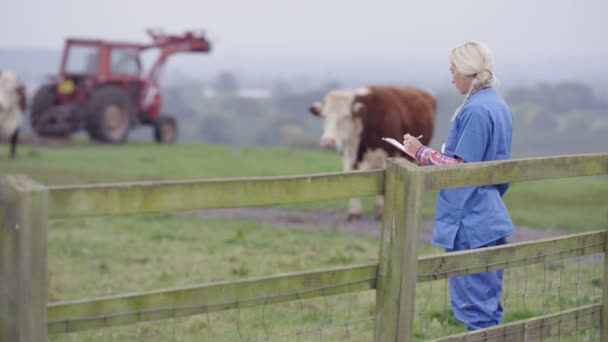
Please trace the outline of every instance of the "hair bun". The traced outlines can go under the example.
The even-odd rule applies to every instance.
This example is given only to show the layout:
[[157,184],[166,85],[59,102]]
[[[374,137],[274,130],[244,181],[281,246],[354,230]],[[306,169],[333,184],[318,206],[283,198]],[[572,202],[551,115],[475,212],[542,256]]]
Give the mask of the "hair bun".
[[486,69],[482,71],[478,73],[477,73],[476,77],[482,87],[485,87],[492,86],[494,82],[494,76],[491,70],[487,69]]

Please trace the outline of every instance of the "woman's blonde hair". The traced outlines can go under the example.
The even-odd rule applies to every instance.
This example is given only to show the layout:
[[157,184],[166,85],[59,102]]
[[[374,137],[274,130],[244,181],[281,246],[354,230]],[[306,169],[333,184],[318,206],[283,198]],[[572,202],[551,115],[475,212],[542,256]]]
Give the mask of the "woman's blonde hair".
[[[473,94],[482,89],[494,86],[497,82],[493,69],[493,58],[490,50],[484,43],[472,41],[464,44],[455,48],[451,51],[450,58],[451,62],[454,66],[457,72],[466,76],[474,77],[470,88],[466,94],[463,103],[467,101]],[[452,119],[453,120],[462,107],[462,104],[456,111]]]

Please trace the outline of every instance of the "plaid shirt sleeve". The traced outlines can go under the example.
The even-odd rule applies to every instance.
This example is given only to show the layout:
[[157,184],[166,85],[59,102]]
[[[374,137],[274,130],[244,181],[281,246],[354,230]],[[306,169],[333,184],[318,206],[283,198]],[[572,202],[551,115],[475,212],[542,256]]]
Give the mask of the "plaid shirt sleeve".
[[416,153],[416,159],[420,165],[426,166],[433,165],[448,165],[464,163],[464,160],[457,158],[452,158],[445,155],[426,146],[422,146]]

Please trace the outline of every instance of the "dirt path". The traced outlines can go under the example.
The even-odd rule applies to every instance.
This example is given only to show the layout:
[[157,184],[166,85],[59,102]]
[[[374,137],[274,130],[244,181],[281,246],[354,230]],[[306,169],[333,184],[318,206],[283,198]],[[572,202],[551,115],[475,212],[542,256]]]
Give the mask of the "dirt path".
[[[308,230],[326,230],[335,229],[341,232],[365,236],[378,236],[380,231],[380,221],[375,220],[374,216],[364,215],[361,219],[347,222],[344,211],[304,211],[270,208],[237,208],[233,209],[219,209],[195,211],[182,214],[213,218],[226,218],[250,220],[264,224],[285,226],[290,228]],[[510,242],[516,242],[548,238],[567,234],[566,232],[541,230],[518,225],[516,234],[509,239]],[[430,243],[432,235],[433,221],[429,220],[423,220],[420,238],[421,243]]]

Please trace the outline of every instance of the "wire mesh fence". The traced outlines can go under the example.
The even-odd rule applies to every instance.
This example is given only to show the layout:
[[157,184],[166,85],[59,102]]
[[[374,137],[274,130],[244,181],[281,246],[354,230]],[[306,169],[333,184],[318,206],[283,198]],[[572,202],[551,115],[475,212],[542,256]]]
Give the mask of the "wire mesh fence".
[[[510,260],[496,264],[487,265],[479,264],[448,272],[470,275],[483,266],[503,268],[503,282],[501,303],[504,310],[503,327],[479,331],[474,335],[446,338],[441,338],[466,332],[465,323],[454,318],[449,286],[449,274],[418,274],[424,278],[446,276],[442,279],[422,282],[417,285],[416,318],[415,340],[468,341],[517,341],[521,340],[556,341],[599,341],[599,322],[602,293],[603,254],[583,255],[569,257],[597,244],[593,244],[546,253],[539,251],[533,257]],[[483,300],[479,302],[468,302],[463,305],[471,308],[484,306],[487,302]],[[598,242],[597,247],[601,246],[604,242]],[[487,301],[492,301],[488,293]]]
[[[532,257],[514,258],[502,262],[470,264],[466,267],[418,274],[415,309],[414,340],[461,341],[600,341],[599,326],[601,307],[604,253],[585,255],[590,250],[603,249],[604,240],[559,250],[537,251]],[[245,298],[237,301],[155,308],[147,310],[122,312],[104,316],[87,316],[48,322],[54,325],[62,325],[64,333],[52,335],[50,341],[372,341],[374,336],[375,304],[375,291],[363,290],[357,284],[363,282],[375,282],[374,277],[357,281],[312,288],[305,290]],[[483,268],[490,270],[502,269],[503,281],[501,302],[504,309],[503,325],[466,334],[464,323],[454,318],[449,289],[450,278],[476,274]],[[103,321],[102,327],[96,330],[78,331],[78,323],[87,320]],[[129,325],[115,325],[121,317],[137,315],[138,323]],[[486,304],[482,301],[464,304],[472,307]],[[338,288],[347,289],[336,295],[331,292]],[[156,314],[167,319],[153,320]],[[311,299],[310,293],[318,294]]]

